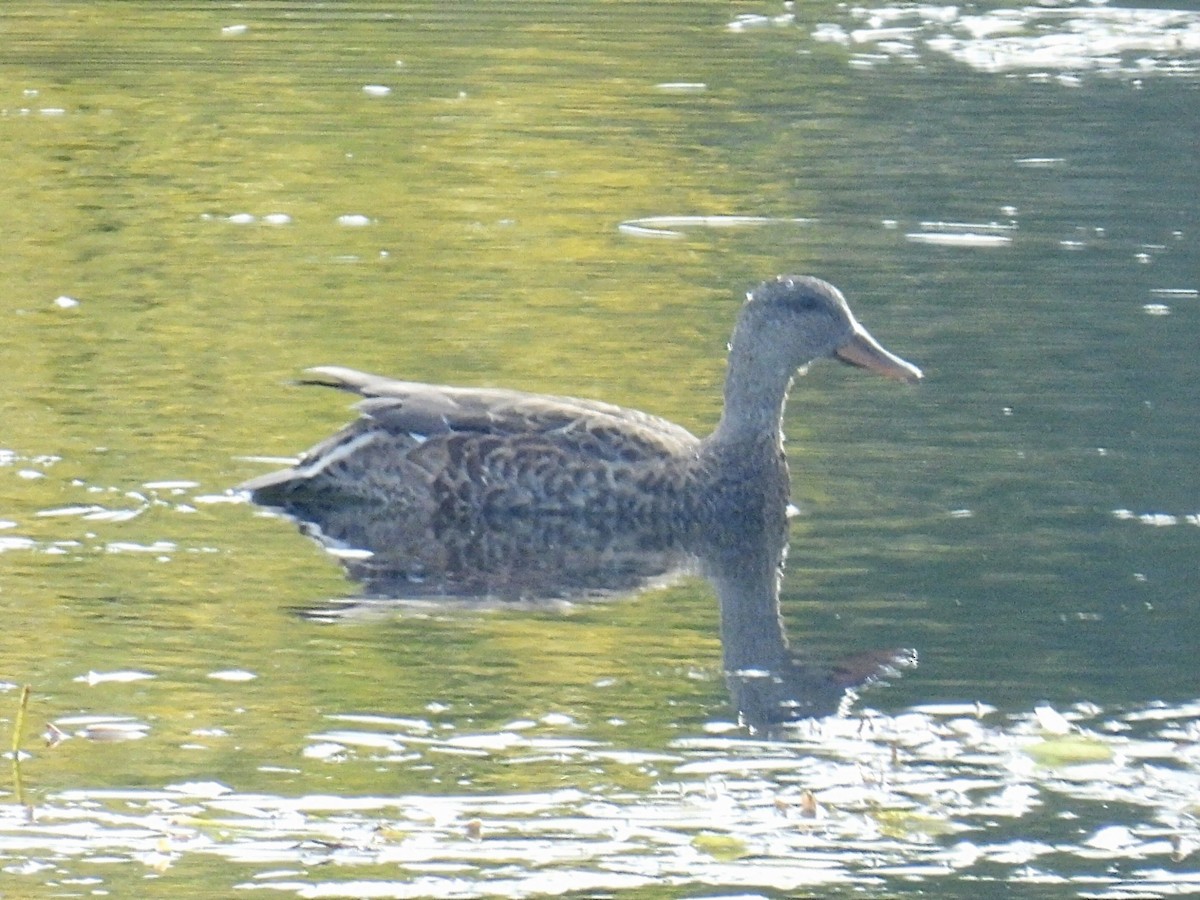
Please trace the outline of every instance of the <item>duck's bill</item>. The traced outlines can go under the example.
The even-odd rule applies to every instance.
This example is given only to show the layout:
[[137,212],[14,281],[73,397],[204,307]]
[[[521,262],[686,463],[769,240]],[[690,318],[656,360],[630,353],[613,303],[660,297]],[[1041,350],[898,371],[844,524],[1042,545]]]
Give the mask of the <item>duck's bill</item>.
[[886,350],[867,332],[859,326],[848,340],[834,351],[836,356],[846,363],[872,371],[889,378],[915,384],[923,378],[923,374],[919,368]]

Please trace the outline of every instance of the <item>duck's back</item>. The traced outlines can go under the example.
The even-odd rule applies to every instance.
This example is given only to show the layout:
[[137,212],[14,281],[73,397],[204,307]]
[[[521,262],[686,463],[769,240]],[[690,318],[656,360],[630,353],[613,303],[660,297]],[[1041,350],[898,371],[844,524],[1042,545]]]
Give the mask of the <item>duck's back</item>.
[[261,504],[286,507],[315,503],[380,502],[428,513],[467,514],[575,513],[584,511],[609,516],[644,516],[672,505],[689,480],[699,441],[690,432],[661,418],[601,402],[491,389],[458,388],[397,381],[351,370],[331,367],[311,370],[310,383],[332,386],[362,394],[359,419],[306,453],[293,468],[254,479],[242,486]]

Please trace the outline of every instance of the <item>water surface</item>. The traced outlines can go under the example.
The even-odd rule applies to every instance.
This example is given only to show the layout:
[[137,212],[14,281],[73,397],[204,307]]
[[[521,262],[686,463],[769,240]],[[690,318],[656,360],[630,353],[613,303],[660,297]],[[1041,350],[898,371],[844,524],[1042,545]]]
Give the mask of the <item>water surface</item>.
[[[0,719],[15,720],[20,684],[33,690],[1,827],[3,876],[21,892],[210,895],[245,886],[293,896],[458,896],[605,891],[865,894],[1010,886],[1048,897],[1195,893],[1198,473],[1195,460],[1198,303],[1197,14],[1180,6],[940,7],[741,4],[18,4],[5,7],[0,113],[6,165],[0,311],[5,318],[0,557],[7,623],[0,637]],[[725,340],[745,289],[778,271],[813,272],[840,285],[871,332],[928,374],[913,390],[827,363],[797,381],[787,421],[796,505],[781,610],[793,649],[826,661],[885,647],[915,647],[921,665],[858,699],[847,717],[763,743],[732,721],[713,588],[701,578],[601,603],[528,609],[417,609],[325,624],[295,613],[356,592],[336,561],[286,523],[229,498],[227,488],[326,435],[350,416],[342,398],[287,385],[304,365],[341,364],[415,379],[593,396],[662,414],[702,434],[717,421]]]

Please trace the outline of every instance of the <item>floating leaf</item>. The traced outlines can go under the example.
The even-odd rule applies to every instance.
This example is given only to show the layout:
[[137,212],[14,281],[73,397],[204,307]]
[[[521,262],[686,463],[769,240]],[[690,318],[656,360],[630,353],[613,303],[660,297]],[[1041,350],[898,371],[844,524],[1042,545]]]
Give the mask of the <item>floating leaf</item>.
[[881,809],[873,812],[872,816],[878,825],[881,833],[889,837],[904,839],[911,839],[917,835],[935,836],[949,834],[959,830],[950,819],[910,810],[900,809]]
[[1025,748],[1025,752],[1037,762],[1047,766],[1058,766],[1084,763],[1105,762],[1113,758],[1114,752],[1111,746],[1098,738],[1081,734],[1072,734],[1042,740]]
[[703,833],[694,837],[691,843],[694,848],[711,856],[715,859],[722,862],[729,862],[744,858],[750,855],[750,851],[746,843],[740,839],[731,836],[708,833]]

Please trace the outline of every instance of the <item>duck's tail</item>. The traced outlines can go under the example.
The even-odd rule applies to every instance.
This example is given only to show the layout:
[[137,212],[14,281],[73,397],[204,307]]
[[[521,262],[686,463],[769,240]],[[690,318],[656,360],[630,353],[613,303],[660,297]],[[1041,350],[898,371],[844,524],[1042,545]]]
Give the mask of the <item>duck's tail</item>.
[[267,473],[250,479],[235,487],[236,492],[247,494],[252,501],[259,505],[281,507],[286,506],[289,499],[294,498],[299,488],[310,479],[295,468],[290,468]]

